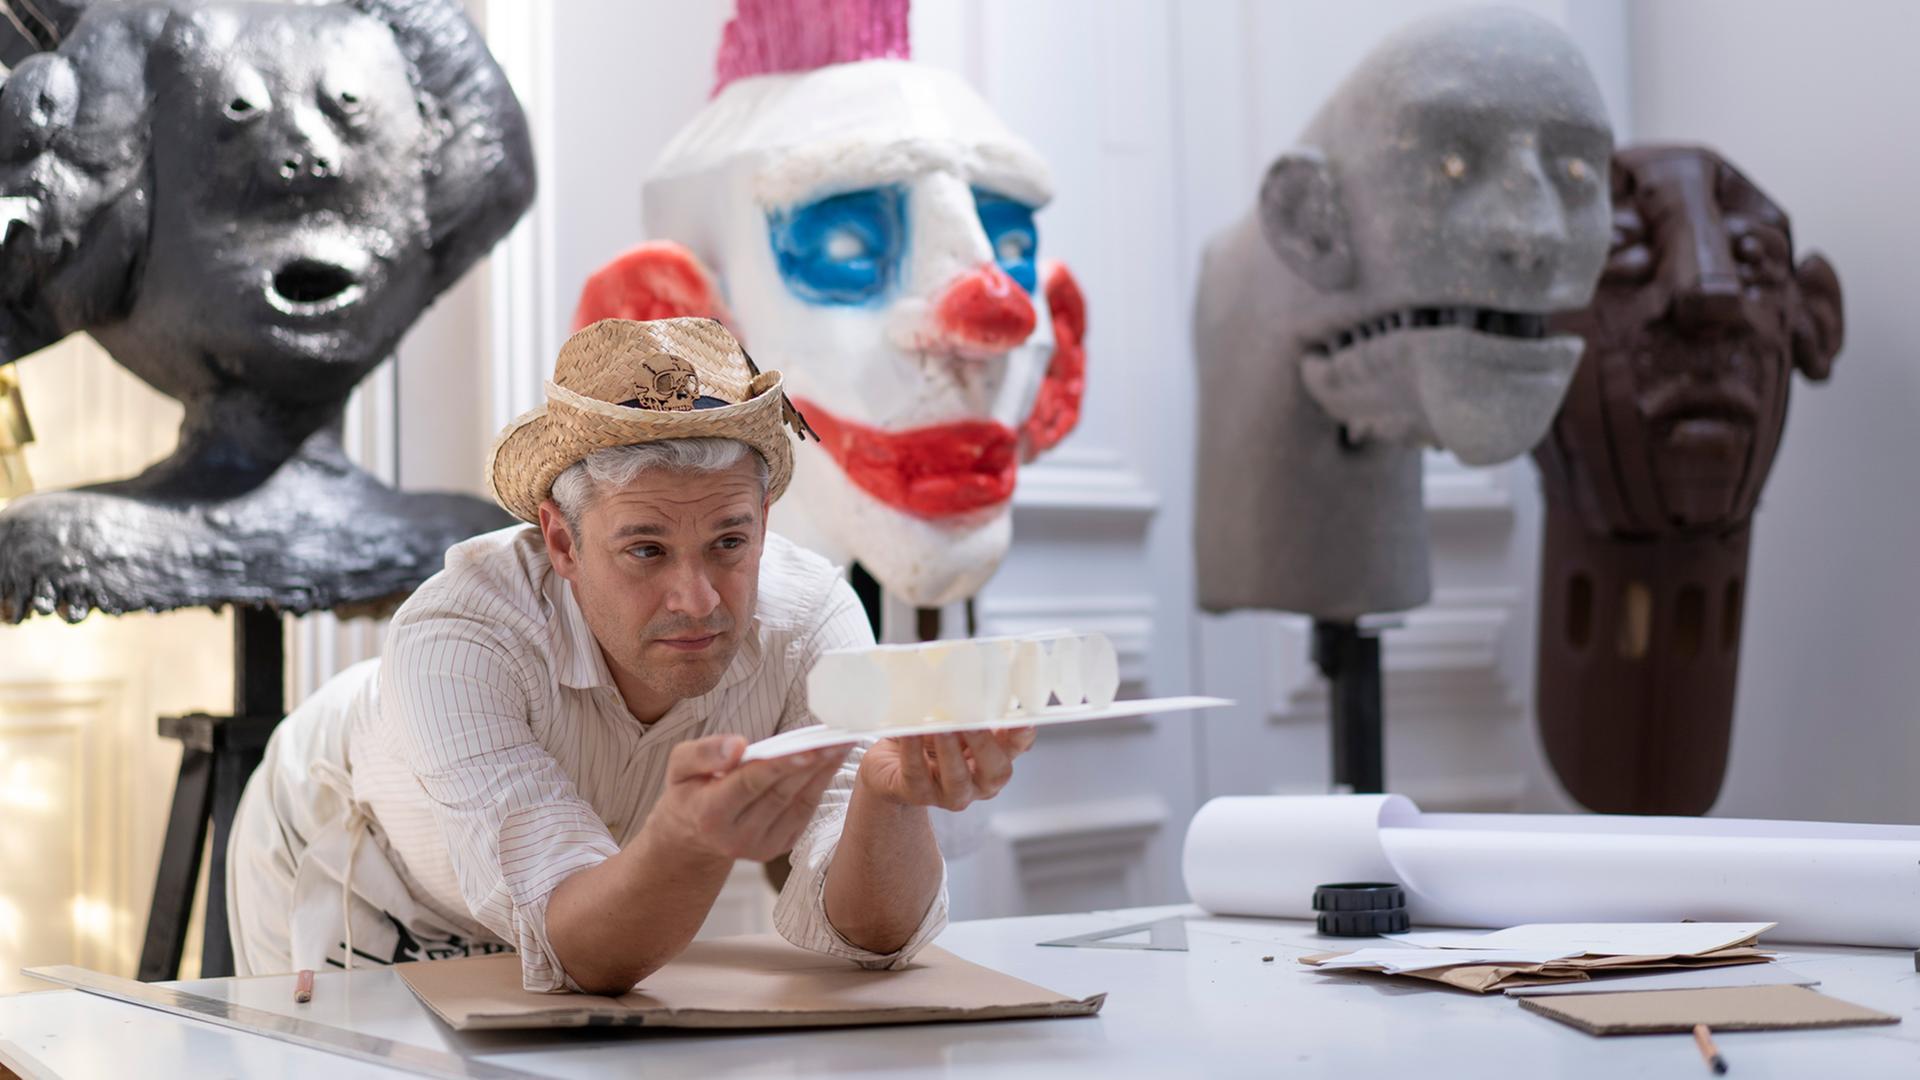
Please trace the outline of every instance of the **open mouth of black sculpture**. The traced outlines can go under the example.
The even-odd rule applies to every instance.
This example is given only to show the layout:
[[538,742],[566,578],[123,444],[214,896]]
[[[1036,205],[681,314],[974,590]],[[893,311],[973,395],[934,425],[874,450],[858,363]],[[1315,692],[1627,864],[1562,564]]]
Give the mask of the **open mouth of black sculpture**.
[[364,295],[364,290],[356,274],[341,265],[305,258],[289,262],[273,275],[268,291],[268,299],[276,309],[291,315],[314,316],[333,313],[352,305]]
[[1405,331],[1455,327],[1491,336],[1524,341],[1545,340],[1548,336],[1548,316],[1544,314],[1506,311],[1468,306],[1415,306],[1392,311],[1363,322],[1351,325],[1306,346],[1307,355],[1326,357],[1359,343]]

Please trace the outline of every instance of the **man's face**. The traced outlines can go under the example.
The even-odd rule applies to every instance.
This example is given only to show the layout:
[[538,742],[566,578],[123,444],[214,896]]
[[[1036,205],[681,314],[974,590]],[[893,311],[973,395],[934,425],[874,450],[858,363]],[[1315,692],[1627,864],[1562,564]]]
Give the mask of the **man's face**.
[[1612,173],[1614,216],[1612,249],[1593,305],[1564,323],[1588,340],[1587,360],[1573,395],[1585,409],[1598,404],[1614,455],[1633,455],[1617,467],[1635,490],[1641,529],[1690,528],[1739,522],[1752,510],[1784,418],[1793,360],[1793,318],[1799,302],[1787,216],[1732,166],[1711,151],[1690,147],[1653,147],[1620,152]]
[[[765,89],[737,84],[718,100],[746,128],[703,186],[716,228],[711,254],[738,332],[760,359],[783,370],[791,396],[823,438],[796,455],[795,506],[890,589],[918,605],[940,604],[971,595],[995,570],[1010,538],[1008,511],[1022,452],[1021,428],[1033,410],[1055,346],[1040,268],[1034,213],[1049,197],[1045,169],[965,84],[951,75],[900,61],[841,64],[789,80],[747,109],[727,98]],[[677,239],[675,223],[663,216],[655,234]]]
[[[718,474],[649,469],[623,488],[602,492],[581,515],[577,532],[558,522],[542,521],[554,567],[568,582],[607,661],[635,711],[665,710],[675,701],[707,693],[717,685],[752,625],[765,532],[765,497],[750,459]],[[648,701],[634,702],[629,687],[637,687]]]

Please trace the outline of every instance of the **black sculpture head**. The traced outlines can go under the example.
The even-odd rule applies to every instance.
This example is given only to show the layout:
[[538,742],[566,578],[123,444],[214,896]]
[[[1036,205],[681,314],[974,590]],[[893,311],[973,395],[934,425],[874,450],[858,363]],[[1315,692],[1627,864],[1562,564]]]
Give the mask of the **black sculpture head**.
[[333,431],[350,390],[390,354],[424,309],[511,228],[533,198],[532,156],[520,105],[457,0],[349,0],[335,4],[10,2],[16,28],[0,54],[19,58],[0,94],[0,363],[81,331],[90,332],[122,365],[187,408],[176,453],[135,480],[23,499],[0,515],[0,620],[19,620],[30,610],[65,614],[242,602],[304,610],[380,600],[408,590],[437,568],[446,544],[507,520],[486,502],[455,496],[400,496],[350,466]]

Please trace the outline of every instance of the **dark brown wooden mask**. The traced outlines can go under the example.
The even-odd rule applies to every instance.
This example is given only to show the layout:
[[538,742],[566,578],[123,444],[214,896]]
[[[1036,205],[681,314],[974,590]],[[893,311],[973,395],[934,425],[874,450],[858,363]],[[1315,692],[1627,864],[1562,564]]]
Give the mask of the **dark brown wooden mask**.
[[1587,346],[1569,394],[1546,440],[1534,451],[1548,505],[1537,697],[1548,758],[1572,795],[1593,810],[1638,813],[1704,813],[1719,794],[1730,735],[1751,517],[1783,432],[1793,370],[1817,381],[1827,378],[1843,337],[1841,294],[1833,269],[1816,254],[1796,264],[1787,214],[1732,165],[1705,147],[1645,146],[1618,150],[1611,163],[1614,232],[1608,260],[1591,305],[1556,322],[1583,337]]

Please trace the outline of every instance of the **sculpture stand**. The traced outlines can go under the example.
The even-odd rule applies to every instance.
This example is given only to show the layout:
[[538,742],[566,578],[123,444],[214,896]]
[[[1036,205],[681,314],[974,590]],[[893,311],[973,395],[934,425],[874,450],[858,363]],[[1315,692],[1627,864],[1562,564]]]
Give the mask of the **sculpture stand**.
[[212,834],[200,977],[232,976],[233,962],[225,888],[228,838],[244,787],[261,760],[270,735],[285,714],[284,641],[281,613],[276,609],[235,606],[234,716],[224,717],[199,714],[159,719],[160,734],[183,742],[183,756],[156,881],[138,973],[141,982],[177,979],[210,823]]
[[1312,654],[1314,662],[1331,684],[1331,710],[1332,775],[1334,784],[1354,793],[1384,793],[1384,747],[1380,628],[1353,623],[1315,620],[1313,625]]
[[[862,566],[857,562],[850,565],[849,580],[865,611],[877,640],[882,640],[882,624],[883,590],[879,582]],[[916,608],[916,641],[925,642],[937,640],[941,637],[941,611],[937,608]],[[974,599],[970,596],[965,602],[966,636],[970,638],[978,635],[977,619]]]

